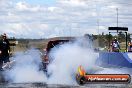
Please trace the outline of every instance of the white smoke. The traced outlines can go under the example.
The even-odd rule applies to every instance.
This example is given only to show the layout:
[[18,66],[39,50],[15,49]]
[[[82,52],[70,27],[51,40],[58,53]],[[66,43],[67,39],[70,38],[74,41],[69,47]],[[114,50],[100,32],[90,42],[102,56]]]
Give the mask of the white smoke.
[[50,57],[51,57],[53,61],[50,64],[48,68],[49,75],[50,73],[51,75],[49,79],[48,78],[48,83],[51,84],[76,84],[75,77],[76,74],[79,66],[81,65],[87,70],[92,68],[93,67],[94,67],[96,59],[98,55],[98,54],[93,51],[92,44],[90,40],[88,39],[83,38],[79,39],[73,43],[68,43],[61,45],[58,47],[53,48],[50,53]]
[[[15,65],[10,70],[5,72],[5,77],[6,75],[7,80],[10,80],[10,82],[17,83],[27,83],[32,82],[30,83],[37,82],[45,82],[49,84],[64,84],[71,85],[76,84],[75,77],[76,74],[79,66],[82,65],[87,72],[90,73],[90,70],[96,67],[96,65],[95,63],[98,56],[98,53],[95,53],[93,49],[92,43],[89,39],[83,38],[79,38],[81,39],[77,39],[77,41],[67,43],[54,47],[51,51],[49,55],[52,58],[48,67],[48,74],[50,75],[48,79],[43,72],[39,70],[39,65],[41,61],[41,56],[39,51],[37,50],[30,50],[26,52],[17,53],[12,59],[15,60]],[[123,68],[102,68],[104,69],[96,72],[94,73],[97,74],[117,74],[132,73],[132,72],[129,71],[129,69]],[[132,54],[130,54],[129,57],[132,56]]]
[[5,73],[5,75],[8,81],[9,80],[11,81],[9,82],[17,83],[21,83],[25,82],[23,83],[36,82],[45,82],[46,80],[46,78],[43,72],[44,71],[39,71],[39,65],[41,61],[41,58],[38,50],[33,50],[33,49],[26,52],[17,53],[14,58],[11,58],[15,60],[15,61],[14,65],[15,64],[10,70]]
[[40,52],[37,50],[30,50],[26,52],[17,53],[12,59],[15,60],[15,64],[10,70],[5,72],[6,79],[13,83],[27,83],[32,82],[30,83],[37,82],[46,82],[49,84],[76,84],[75,79],[75,75],[77,72],[79,66],[81,65],[87,70],[92,68],[95,64],[96,58],[97,58],[97,54],[93,51],[92,44],[89,39],[81,38],[74,42],[61,45],[58,47],[53,48],[50,53],[50,57],[52,57],[52,61],[50,63],[48,67],[48,73],[51,74],[49,78],[47,78],[43,72],[44,71],[39,71],[39,65],[41,61],[41,59]]
[[[39,65],[41,61],[41,56],[39,51],[37,50],[30,50],[26,52],[23,52],[15,54],[15,57],[11,58],[15,60],[15,65],[10,70],[5,72],[5,77],[6,75],[7,80],[10,80],[10,82],[17,83],[27,83],[32,82],[30,83],[37,82],[45,82],[49,84],[65,84],[70,85],[76,84],[75,77],[76,74],[79,66],[82,65],[86,71],[86,72],[90,73],[90,70],[96,67],[96,65],[95,63],[98,56],[98,53],[95,53],[93,49],[92,43],[89,39],[83,38],[79,38],[81,39],[77,39],[77,41],[67,43],[54,47],[51,51],[49,55],[51,59],[50,63],[48,67],[48,74],[50,75],[48,79],[43,72],[39,70]],[[121,68],[102,68],[104,69],[96,72],[94,73],[97,74],[125,74],[132,73],[130,70],[131,69]],[[131,58],[132,54],[129,54],[129,58],[130,56]]]

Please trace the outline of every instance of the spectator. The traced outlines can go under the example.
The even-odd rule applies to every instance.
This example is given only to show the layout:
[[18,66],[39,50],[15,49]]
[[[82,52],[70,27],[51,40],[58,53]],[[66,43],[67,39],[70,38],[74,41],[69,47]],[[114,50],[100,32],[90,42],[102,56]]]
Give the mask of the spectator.
[[4,33],[2,36],[2,45],[1,43],[2,51],[2,55],[1,53],[2,57],[2,62],[1,63],[3,66],[3,62],[7,64],[9,67],[10,65],[9,66],[10,62],[9,57],[10,48],[10,44],[8,39],[7,38],[6,34]]
[[3,69],[2,68],[3,64],[2,55],[2,41],[0,41],[0,68],[1,72]]
[[131,52],[132,50],[132,43],[130,41],[128,44],[128,51]]
[[112,43],[112,51],[117,52],[119,52],[120,48],[120,45],[117,39],[116,40],[116,37]]

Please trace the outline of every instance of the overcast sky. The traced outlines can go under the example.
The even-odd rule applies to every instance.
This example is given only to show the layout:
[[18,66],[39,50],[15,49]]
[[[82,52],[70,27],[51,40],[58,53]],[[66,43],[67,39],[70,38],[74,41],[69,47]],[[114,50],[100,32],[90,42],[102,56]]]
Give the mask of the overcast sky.
[[[116,8],[118,8],[119,18],[119,26],[127,27],[129,28],[129,32],[132,33],[132,0],[0,0],[0,33],[7,33],[9,37],[26,38],[45,38],[61,36],[81,36],[86,33],[95,34],[101,33],[103,32],[108,33],[108,30],[107,32],[109,26],[117,26],[117,12]],[[99,25],[99,29],[98,31],[98,27]]]

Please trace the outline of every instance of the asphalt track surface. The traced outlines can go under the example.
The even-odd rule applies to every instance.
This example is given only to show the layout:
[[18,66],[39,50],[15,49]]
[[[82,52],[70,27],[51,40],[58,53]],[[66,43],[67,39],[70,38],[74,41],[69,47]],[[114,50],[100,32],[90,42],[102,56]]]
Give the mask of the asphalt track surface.
[[113,84],[115,85],[111,84],[88,84],[81,86],[77,85],[79,86],[69,85],[53,84],[39,83],[0,83],[0,88],[132,88],[132,85],[128,84]]
[[[78,84],[74,85],[70,85],[58,84],[50,84],[37,82],[35,83],[11,83],[3,80],[5,79],[2,77],[2,74],[0,77],[0,88],[132,88],[132,82],[129,84],[91,84],[77,85]],[[0,73],[2,73],[1,71]]]
[[54,84],[40,83],[13,83],[3,82],[1,76],[0,79],[0,88],[132,88],[132,83],[128,84],[86,84],[82,86],[78,85],[70,85],[58,84]]
[[53,84],[41,83],[43,82],[39,83],[41,82],[31,83],[12,83],[4,81],[4,80],[1,76],[0,81],[0,88],[132,88],[132,83],[128,84],[91,84],[77,85],[78,84],[74,85],[70,85],[58,84]]

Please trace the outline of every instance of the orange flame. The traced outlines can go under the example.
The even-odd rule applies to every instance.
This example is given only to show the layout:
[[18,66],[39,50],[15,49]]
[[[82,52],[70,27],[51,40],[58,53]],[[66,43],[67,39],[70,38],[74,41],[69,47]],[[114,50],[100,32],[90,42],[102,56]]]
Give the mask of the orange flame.
[[86,73],[83,67],[80,65],[78,68],[79,75],[81,76],[85,76],[86,74]]

